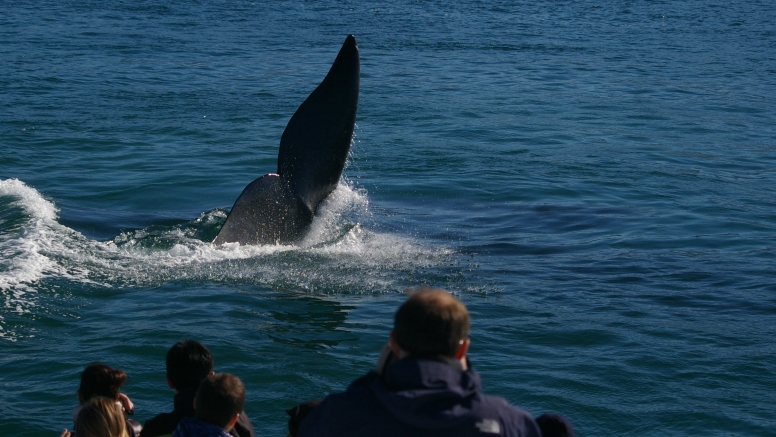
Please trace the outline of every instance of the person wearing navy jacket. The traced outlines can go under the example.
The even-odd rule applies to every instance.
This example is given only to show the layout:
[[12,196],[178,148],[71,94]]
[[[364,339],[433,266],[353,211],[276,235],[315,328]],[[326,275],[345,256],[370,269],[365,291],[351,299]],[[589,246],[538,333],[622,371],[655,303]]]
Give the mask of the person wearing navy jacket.
[[[169,413],[162,413],[146,421],[139,437],[153,437],[170,435],[184,418],[196,416],[194,402],[197,391],[203,380],[214,374],[214,360],[210,351],[202,344],[193,340],[185,340],[177,343],[168,350],[166,357],[166,377],[167,385],[175,392],[173,400],[173,411]],[[255,437],[255,433],[247,415],[243,412],[239,416],[237,421],[228,432],[232,437]]]
[[354,437],[407,436],[494,436],[541,437],[539,427],[530,414],[509,404],[504,398],[483,394],[479,376],[471,367],[466,356],[470,342],[468,338],[470,323],[469,315],[464,305],[444,290],[423,288],[413,292],[394,317],[394,328],[378,362],[377,369],[352,382],[344,393],[330,394],[302,420],[298,430],[298,437],[350,436]]

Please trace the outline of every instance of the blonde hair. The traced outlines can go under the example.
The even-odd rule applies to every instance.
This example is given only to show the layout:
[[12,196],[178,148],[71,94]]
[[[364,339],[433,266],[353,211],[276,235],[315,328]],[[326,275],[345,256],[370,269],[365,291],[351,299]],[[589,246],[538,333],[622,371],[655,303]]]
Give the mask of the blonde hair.
[[97,396],[91,399],[83,408],[78,415],[75,426],[75,432],[78,437],[129,437],[126,427],[125,419],[121,409],[114,400],[104,397]]

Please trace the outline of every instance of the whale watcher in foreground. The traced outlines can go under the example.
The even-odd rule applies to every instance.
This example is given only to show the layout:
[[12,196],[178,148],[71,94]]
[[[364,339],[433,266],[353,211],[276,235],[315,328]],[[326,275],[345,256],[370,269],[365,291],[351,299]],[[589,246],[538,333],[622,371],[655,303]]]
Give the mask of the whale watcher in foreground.
[[468,359],[470,318],[466,307],[448,292],[438,289],[423,288],[413,292],[397,311],[394,318],[394,327],[380,356],[376,369],[351,383],[344,392],[329,395],[302,420],[298,430],[298,437],[339,436],[361,437],[442,435],[449,436],[485,436],[489,435],[531,437],[542,437],[540,428],[530,414],[509,404],[504,398],[483,394],[479,376],[472,368]]
[[292,244],[300,240],[307,232],[319,205],[337,186],[343,171],[353,136],[358,100],[360,73],[359,54],[354,35],[349,35],[346,39],[326,77],[299,107],[290,120],[281,138],[278,159],[277,173],[266,174],[250,183],[237,199],[219,232],[213,240],[213,244],[236,243],[246,245],[269,244]]
[[[469,348],[470,317],[465,305],[445,290],[424,288],[415,289],[395,313],[393,328],[373,370],[352,382],[344,392],[300,404],[289,410],[289,437],[334,436],[419,436],[432,435],[461,436],[574,437],[573,428],[566,418],[557,414],[543,414],[534,420],[529,413],[508,403],[505,399],[483,393],[479,376],[473,369],[467,355]],[[172,346],[166,356],[166,384],[175,391],[173,412],[160,414],[146,421],[141,432],[137,422],[125,418],[124,411],[132,413],[133,403],[119,390],[126,378],[125,373],[102,364],[89,365],[84,371],[78,393],[82,404],[73,413],[76,436],[130,437],[134,435],[173,437],[255,437],[253,427],[244,411],[245,389],[239,378],[225,373],[215,374],[212,354],[203,344],[192,340],[183,340]],[[71,437],[71,433],[65,429],[59,437]],[[112,424],[116,416],[121,422],[118,428]],[[111,408],[102,405],[103,399]]]

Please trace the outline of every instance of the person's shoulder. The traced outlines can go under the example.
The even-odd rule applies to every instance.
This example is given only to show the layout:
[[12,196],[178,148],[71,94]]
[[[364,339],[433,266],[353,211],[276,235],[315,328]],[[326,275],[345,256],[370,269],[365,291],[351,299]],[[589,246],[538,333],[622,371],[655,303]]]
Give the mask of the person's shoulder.
[[373,414],[375,409],[367,386],[357,384],[349,386],[345,392],[330,394],[323,399],[321,403],[311,410],[307,416],[300,422],[298,436],[337,435],[335,431],[345,426],[356,426],[356,422],[369,421]]
[[164,423],[168,422],[172,419],[173,413],[161,413],[149,419],[147,419],[143,425],[144,428],[151,426],[158,426]]
[[356,408],[364,406],[364,402],[369,396],[368,394],[369,390],[368,386],[358,386],[354,387],[349,387],[345,392],[333,393],[325,397],[321,403],[316,409],[323,407],[321,410],[328,409],[333,409],[338,412],[347,412],[350,407]]
[[140,433],[140,437],[156,437],[171,434],[177,424],[178,420],[175,420],[172,413],[161,413],[150,419],[147,419],[144,424]]
[[366,374],[362,376],[351,382],[346,389],[346,391],[362,389],[370,386],[380,379],[380,375],[375,371],[371,371]]
[[504,397],[482,394],[480,406],[478,413],[480,417],[497,420],[507,428],[502,431],[504,435],[535,436],[541,436],[538,426],[531,414],[524,410],[511,404]]
[[229,432],[230,435],[237,437],[255,437],[255,433],[250,420],[245,411],[242,411],[234,427]]
[[380,375],[373,370],[361,377],[358,378],[350,383],[344,392],[332,393],[325,397],[322,404],[335,405],[353,403],[360,403],[363,398],[368,395],[373,386],[380,383]]
[[501,411],[505,414],[512,415],[530,415],[524,410],[511,404],[504,398],[500,396],[486,394],[482,393],[480,396],[480,404],[485,408],[494,411]]

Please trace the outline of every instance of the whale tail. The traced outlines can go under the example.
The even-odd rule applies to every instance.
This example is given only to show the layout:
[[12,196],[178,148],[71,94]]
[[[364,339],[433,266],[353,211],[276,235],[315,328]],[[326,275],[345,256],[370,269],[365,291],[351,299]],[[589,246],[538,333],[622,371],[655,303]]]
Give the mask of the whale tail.
[[241,244],[285,244],[297,242],[308,229],[318,205],[336,188],[341,176],[351,144],[357,108],[360,70],[358,48],[353,35],[348,35],[329,72],[321,83],[299,107],[287,125],[280,142],[277,174],[267,174],[255,180],[245,188],[236,201],[213,243],[218,244],[237,242]]

